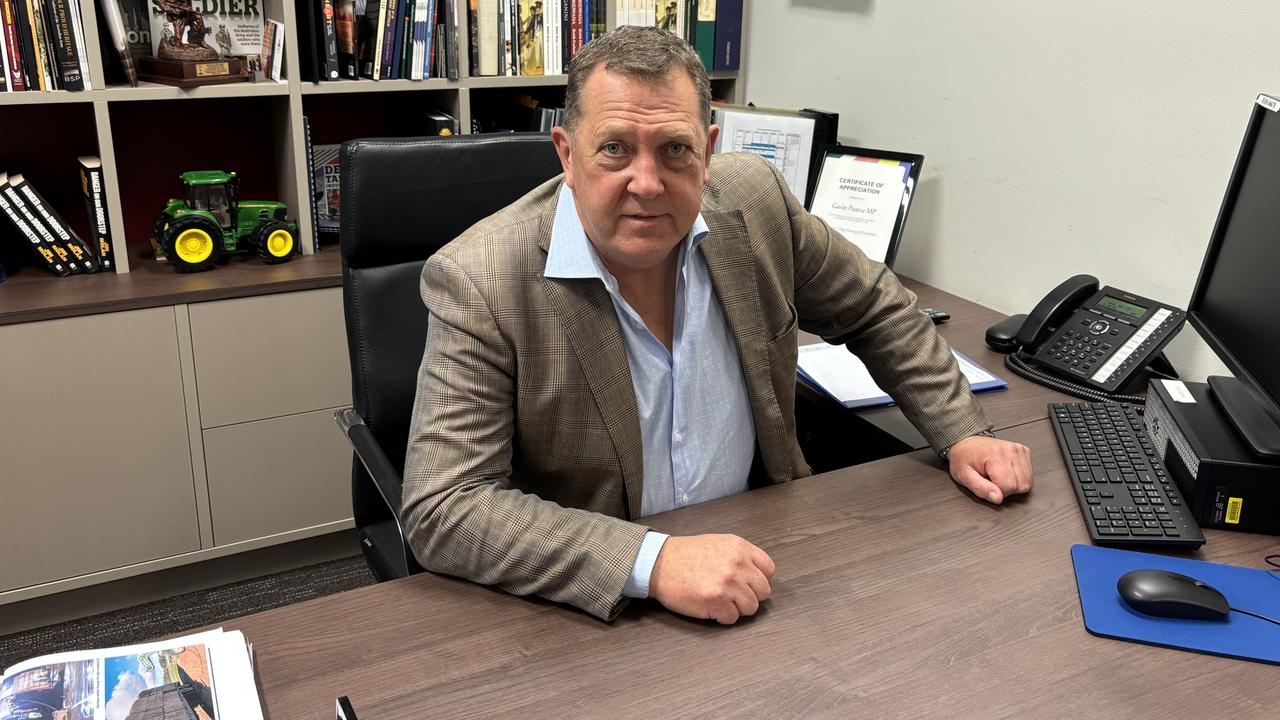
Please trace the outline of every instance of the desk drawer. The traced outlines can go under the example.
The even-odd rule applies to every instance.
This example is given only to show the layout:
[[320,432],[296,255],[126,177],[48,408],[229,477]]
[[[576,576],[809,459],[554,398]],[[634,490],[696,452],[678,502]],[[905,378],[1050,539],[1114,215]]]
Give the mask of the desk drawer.
[[352,515],[350,485],[352,451],[334,421],[332,408],[319,411],[205,430],[203,436],[214,542],[218,546],[350,519]]
[[201,428],[212,428],[351,404],[350,376],[340,287],[192,304],[189,309],[199,400]]

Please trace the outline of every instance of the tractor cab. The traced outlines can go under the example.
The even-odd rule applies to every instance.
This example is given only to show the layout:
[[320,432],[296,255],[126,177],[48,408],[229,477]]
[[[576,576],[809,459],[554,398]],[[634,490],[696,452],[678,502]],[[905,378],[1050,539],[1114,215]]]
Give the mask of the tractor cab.
[[186,203],[189,208],[208,211],[224,230],[232,230],[236,225],[239,190],[239,178],[234,172],[230,173],[219,171],[195,171],[182,174],[182,181],[185,188]]

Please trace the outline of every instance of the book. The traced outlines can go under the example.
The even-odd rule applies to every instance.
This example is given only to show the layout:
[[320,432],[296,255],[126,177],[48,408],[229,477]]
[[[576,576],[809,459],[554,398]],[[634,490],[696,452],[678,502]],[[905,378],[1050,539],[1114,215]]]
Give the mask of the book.
[[8,184],[8,175],[0,172],[0,213],[9,218],[12,224],[27,241],[33,252],[39,259],[42,266],[55,275],[62,277],[73,274],[68,263],[56,254],[48,241],[52,239],[47,230],[39,231],[32,223],[35,218],[29,215],[29,211],[24,213],[17,204],[20,200],[19,196]]
[[313,145],[312,175],[315,188],[313,199],[317,220],[316,226],[320,232],[337,232],[339,226],[341,195],[340,144],[335,144]]
[[14,91],[23,91],[27,89],[26,79],[18,27],[14,9],[14,0],[0,0],[0,31],[3,31],[5,38],[5,50],[9,76],[9,90]]
[[150,643],[104,649],[56,653],[38,657],[10,666],[0,677],[0,710],[5,718],[197,718],[201,720],[263,720],[252,664],[252,647],[240,632],[219,629]]
[[[265,20],[260,2],[200,2],[197,8],[203,15],[206,37],[203,42],[223,56],[257,56],[261,49]],[[174,33],[162,7],[152,0],[151,4],[150,23],[153,54],[157,54],[160,42]],[[186,37],[187,42],[198,43],[201,39]]]
[[356,0],[356,58],[358,74],[360,78],[375,79],[374,61],[377,38],[378,18],[383,4],[378,0]]
[[[844,346],[818,343],[799,347],[797,375],[816,390],[849,409],[861,409],[893,405],[893,398],[876,384],[863,362]],[[1007,381],[992,374],[953,348],[952,352],[973,393],[1007,388]]]
[[73,267],[78,267],[83,273],[93,273],[99,269],[99,264],[95,253],[49,204],[41,194],[20,174],[9,174],[9,186],[18,191],[36,216],[51,232],[62,247],[66,249]]
[[58,237],[48,228],[14,185],[14,175],[8,175],[6,184],[0,190],[5,194],[8,201],[25,221],[26,225],[38,234],[44,246],[53,252],[62,264],[66,267],[70,274],[75,275],[84,272],[84,268],[76,262],[71,253]]
[[86,48],[81,5],[81,0],[68,0],[71,7],[70,16],[72,27],[73,42],[80,61],[83,90],[92,90],[91,71]]
[[11,82],[9,78],[10,72],[6,38],[4,30],[4,26],[2,10],[0,10],[0,92],[7,92],[11,91]]
[[518,9],[520,25],[518,31],[520,73],[524,76],[542,76],[544,72],[544,53],[543,0],[518,0]]
[[379,58],[379,69],[377,79],[395,79],[393,62],[398,13],[403,0],[384,0],[385,7],[381,16],[382,20],[382,35],[378,54]]
[[319,50],[318,60],[322,63],[322,77],[327,80],[339,80],[339,70],[337,50],[337,35],[334,0],[315,0],[321,3],[319,22],[320,22],[322,44]]
[[315,172],[314,149],[312,142],[309,120],[305,114],[302,119],[304,138],[305,158],[308,170],[307,178],[308,182],[309,200],[308,204],[311,222],[311,239],[313,253],[319,252],[320,246],[319,238],[320,234],[319,225],[317,189],[323,181],[323,174],[318,180]]
[[337,60],[339,77],[347,79],[358,79],[359,75],[358,71],[356,37],[356,29],[357,21],[355,0],[337,0],[335,8],[336,56]]
[[285,29],[283,23],[271,19],[267,19],[264,26],[263,43],[261,50],[261,67],[265,78],[279,82],[282,78],[284,35]]
[[114,248],[110,232],[109,219],[105,193],[104,177],[100,159],[96,156],[81,156],[77,158],[80,168],[81,185],[90,224],[93,248],[99,262],[101,271],[114,270],[115,265]]
[[32,0],[14,0],[15,22],[18,29],[20,40],[20,46],[28,90],[47,90],[41,59],[40,44],[35,33],[35,24],[31,17],[32,7]]
[[709,73],[714,67],[714,55],[717,11],[716,4],[717,0],[697,0],[695,25],[694,30],[694,46],[703,63],[705,68]]
[[743,6],[743,0],[717,0],[714,37],[713,62],[711,69],[721,71],[733,71],[739,69],[740,59]]
[[445,55],[447,78],[455,81],[459,79],[458,34],[458,24],[457,20],[460,0],[442,0],[445,7],[444,37],[445,41]]
[[48,21],[46,25],[49,45],[53,51],[55,59],[54,70],[60,88],[69,91],[84,91],[84,84],[80,58],[74,37],[74,29],[71,14],[70,0],[44,0],[45,15]]
[[479,0],[477,13],[479,53],[478,76],[496,76],[498,72],[498,0]]

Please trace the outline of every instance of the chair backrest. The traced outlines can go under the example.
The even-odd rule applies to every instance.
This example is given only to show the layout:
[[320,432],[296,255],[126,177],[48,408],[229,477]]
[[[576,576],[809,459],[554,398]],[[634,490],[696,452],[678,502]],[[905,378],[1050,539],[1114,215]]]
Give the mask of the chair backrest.
[[[354,405],[398,473],[402,473],[408,429],[416,390],[416,379],[423,352],[428,315],[419,295],[420,268],[429,256],[477,222],[499,210],[562,171],[549,135],[538,133],[513,134],[417,138],[365,139],[344,142],[341,151],[340,247],[343,264],[343,290]],[[357,525],[378,499],[358,461],[353,472],[353,501]]]

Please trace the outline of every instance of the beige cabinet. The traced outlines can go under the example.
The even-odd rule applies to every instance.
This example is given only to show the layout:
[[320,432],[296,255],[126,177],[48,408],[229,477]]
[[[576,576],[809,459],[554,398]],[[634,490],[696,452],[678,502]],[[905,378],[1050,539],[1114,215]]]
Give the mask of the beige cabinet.
[[350,519],[350,448],[333,420],[333,409],[351,405],[349,368],[340,287],[190,304],[188,310],[198,396],[200,439],[203,445],[213,544],[218,546],[326,527]]
[[333,420],[333,410],[350,404],[350,379],[340,287],[329,287],[0,326],[0,548],[0,604],[350,528],[350,449]]
[[199,519],[193,497],[193,472],[173,306],[37,322],[0,327],[0,526],[0,592],[199,550]]

